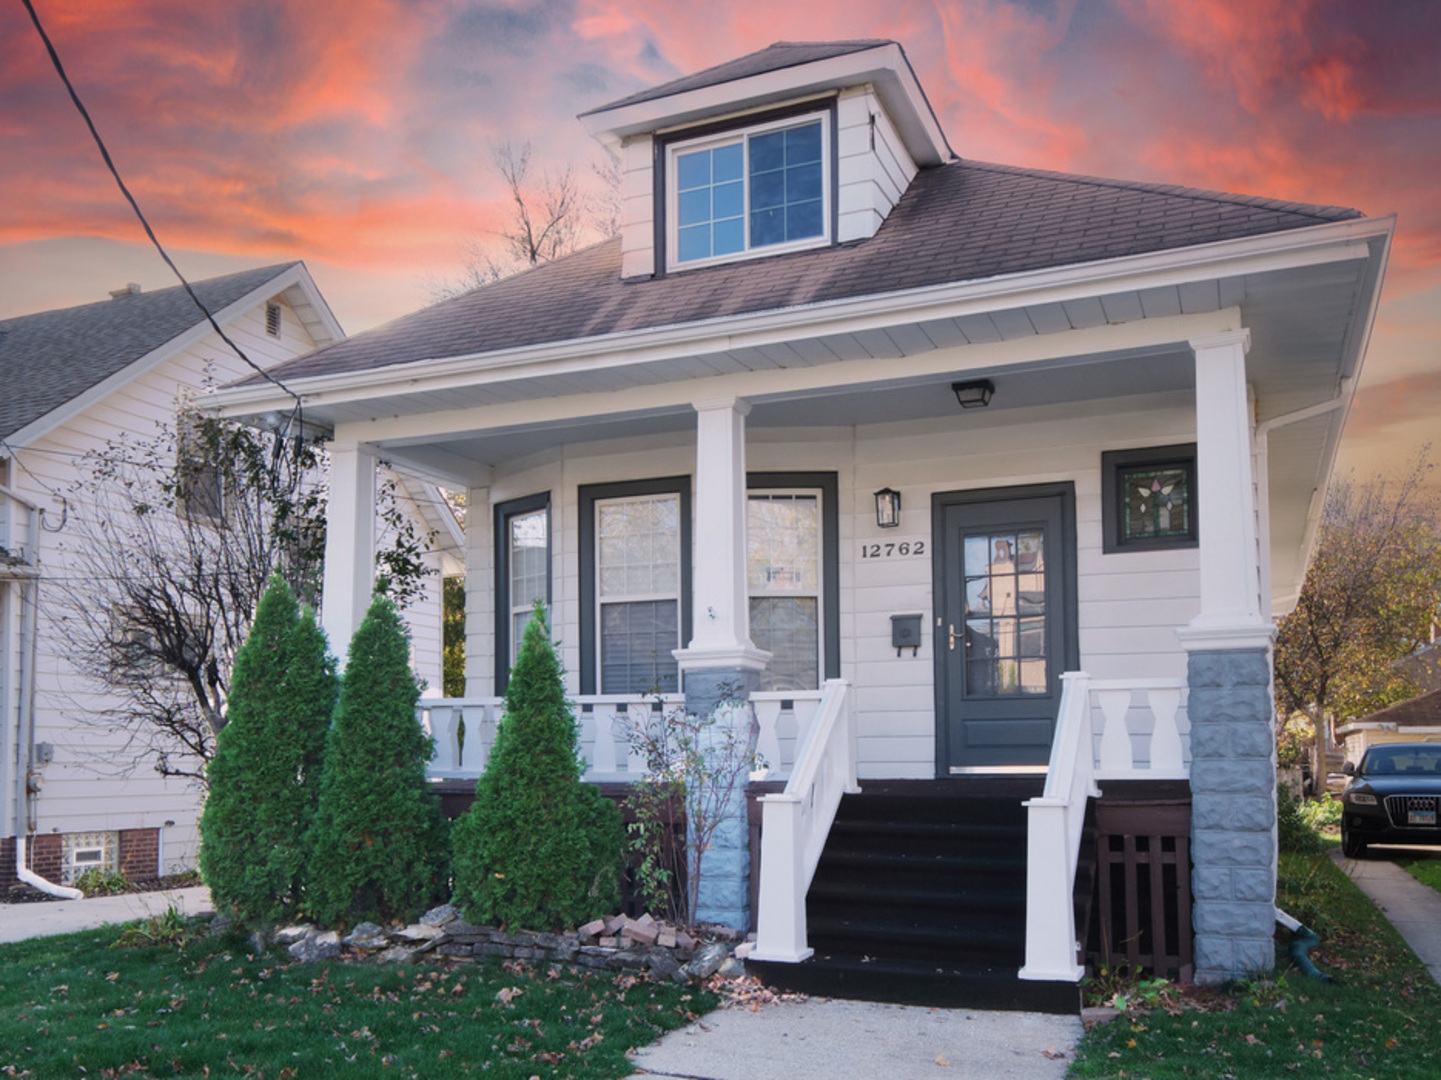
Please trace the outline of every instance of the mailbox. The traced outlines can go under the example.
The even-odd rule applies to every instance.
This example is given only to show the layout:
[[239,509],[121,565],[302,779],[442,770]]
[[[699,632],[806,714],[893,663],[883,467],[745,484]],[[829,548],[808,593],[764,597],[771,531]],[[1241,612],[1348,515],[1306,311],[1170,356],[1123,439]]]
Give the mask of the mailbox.
[[901,655],[904,648],[911,648],[913,656],[917,656],[921,641],[922,614],[891,615],[892,633],[892,644],[897,650],[897,656]]

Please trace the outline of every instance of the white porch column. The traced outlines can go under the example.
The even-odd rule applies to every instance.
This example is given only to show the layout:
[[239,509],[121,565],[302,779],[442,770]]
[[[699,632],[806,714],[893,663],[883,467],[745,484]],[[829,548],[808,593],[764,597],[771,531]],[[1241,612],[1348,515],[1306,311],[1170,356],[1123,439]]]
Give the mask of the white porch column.
[[750,405],[734,397],[694,402],[697,413],[697,447],[693,589],[693,637],[689,644],[675,654],[683,670],[715,668],[763,669],[770,655],[757,649],[750,638],[746,559],[746,498],[745,419]]
[[[693,636],[687,647],[674,652],[684,677],[686,711],[700,717],[713,716],[718,725],[750,727],[743,744],[752,748],[757,727],[748,700],[771,656],[750,640],[746,552],[746,512],[745,417],[750,409],[746,402],[729,397],[694,402],[697,413],[697,460],[695,480],[695,530],[693,572]],[[719,813],[721,821],[702,857],[702,872],[692,920],[714,922],[744,930],[750,925],[749,898],[750,856],[746,793],[742,783]],[[720,736],[710,732],[704,737],[725,745]]]
[[322,624],[327,634],[332,652],[344,663],[350,641],[369,605],[374,583],[375,546],[376,454],[365,444],[340,444],[330,447],[330,487],[327,508],[327,530],[322,601]]
[[1276,868],[1276,783],[1270,645],[1274,632],[1262,602],[1251,410],[1247,393],[1245,355],[1250,337],[1243,329],[1191,341],[1196,363],[1197,452],[1201,612],[1179,635],[1187,652],[1188,712],[1191,724],[1192,874],[1195,977],[1201,983],[1218,983],[1273,968]]
[[1224,647],[1265,646],[1271,639],[1271,628],[1261,606],[1251,417],[1247,391],[1245,358],[1249,345],[1249,330],[1239,329],[1192,340],[1196,372],[1197,464],[1200,514],[1200,614],[1181,635],[1188,641],[1199,643],[1212,636],[1218,640],[1194,647]]

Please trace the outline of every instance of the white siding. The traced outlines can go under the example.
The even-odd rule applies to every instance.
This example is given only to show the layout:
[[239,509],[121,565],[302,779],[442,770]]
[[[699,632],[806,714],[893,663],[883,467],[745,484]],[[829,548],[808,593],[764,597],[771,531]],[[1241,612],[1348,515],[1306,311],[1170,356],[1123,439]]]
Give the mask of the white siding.
[[[43,572],[37,666],[36,741],[54,744],[54,761],[41,769],[45,785],[38,801],[39,831],[66,833],[161,827],[164,872],[194,863],[200,793],[187,781],[161,778],[147,764],[125,771],[134,758],[125,734],[84,719],[102,716],[110,700],[102,688],[75,673],[69,642],[56,626],[58,580],[76,574],[77,525],[94,508],[75,500],[70,491],[80,476],[80,456],[126,434],[142,439],[154,436],[160,424],[173,423],[178,392],[242,377],[251,372],[213,333],[140,375],[15,454],[23,467],[12,468],[13,485],[21,494],[46,508],[46,524],[56,532],[42,532],[41,567]],[[257,365],[266,366],[310,350],[315,345],[290,305],[278,298],[282,320],[279,338],[266,333],[264,301],[226,325],[227,332]],[[418,652],[438,651],[438,623],[432,631],[429,615],[417,633]],[[56,494],[64,494],[70,502],[64,512]]]
[[[1067,481],[1076,489],[1079,647],[1082,667],[1097,678],[1185,676],[1185,660],[1173,631],[1199,612],[1196,550],[1102,554],[1100,455],[1106,450],[1194,439],[1194,410],[1175,399],[1135,399],[1104,415],[1077,416],[1074,409],[1053,408],[854,428],[754,429],[748,433],[747,466],[750,471],[836,471],[839,485],[841,674],[855,684],[861,774],[874,777],[929,777],[935,775],[934,662],[931,633],[923,633],[919,655],[898,657],[890,642],[890,615],[920,612],[926,627],[934,627],[931,559],[861,560],[860,542],[931,538],[931,496],[936,492]],[[495,503],[549,490],[552,500],[553,589],[556,629],[571,694],[579,691],[577,488],[585,484],[694,473],[694,438],[672,436],[563,447],[498,474],[489,495]],[[471,693],[489,693],[493,661],[482,651],[492,632],[489,528],[481,552],[472,539],[472,565],[484,564],[488,573],[469,579],[469,686]],[[902,525],[897,531],[876,528],[872,492],[887,485],[903,492]]]
[[838,141],[838,241],[845,242],[873,236],[916,174],[917,168],[872,88],[863,87],[842,92],[837,107]]
[[653,162],[654,144],[651,136],[645,135],[628,139],[622,148],[621,167],[621,193],[622,278],[647,277],[655,273],[656,261],[654,246],[654,177]]

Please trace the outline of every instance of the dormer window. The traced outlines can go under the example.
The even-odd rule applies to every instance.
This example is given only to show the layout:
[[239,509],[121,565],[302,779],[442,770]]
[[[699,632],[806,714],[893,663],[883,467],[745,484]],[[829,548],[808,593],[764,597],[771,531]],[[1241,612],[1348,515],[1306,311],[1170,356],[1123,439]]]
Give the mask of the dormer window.
[[670,144],[667,151],[668,199],[668,264],[677,269],[821,245],[828,242],[831,199],[829,113],[782,120]]

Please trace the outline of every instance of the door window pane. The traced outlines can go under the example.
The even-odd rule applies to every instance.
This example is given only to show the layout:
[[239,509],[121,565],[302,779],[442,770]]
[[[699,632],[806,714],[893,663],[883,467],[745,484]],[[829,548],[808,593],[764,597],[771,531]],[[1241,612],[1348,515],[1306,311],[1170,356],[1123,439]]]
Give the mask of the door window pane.
[[963,569],[966,609],[964,644],[967,693],[972,696],[1009,696],[1023,694],[1041,694],[1047,692],[1048,660],[1045,654],[1046,577],[1044,531],[1024,530],[1016,532],[991,533],[966,537],[963,544]]
[[517,659],[524,632],[536,602],[549,603],[549,583],[548,510],[543,508],[535,511],[513,515],[508,520],[509,599],[512,628],[510,639],[510,657],[512,664]]

